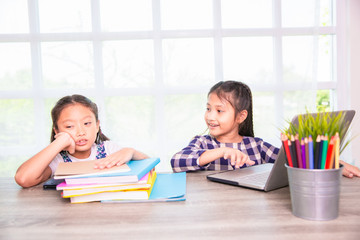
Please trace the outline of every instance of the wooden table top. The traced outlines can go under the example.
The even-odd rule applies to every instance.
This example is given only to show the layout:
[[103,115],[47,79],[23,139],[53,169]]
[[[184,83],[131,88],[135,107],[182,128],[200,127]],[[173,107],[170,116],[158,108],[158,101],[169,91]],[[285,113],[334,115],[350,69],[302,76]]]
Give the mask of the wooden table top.
[[291,204],[289,188],[287,187],[268,192],[254,190],[208,181],[205,176],[211,172],[195,172],[187,174],[187,188],[186,201],[180,202],[132,203],[121,204],[93,202],[95,203],[70,204],[69,200],[61,198],[59,191],[42,189],[42,185],[26,189],[19,187],[12,178],[0,178],[0,239],[171,239],[197,239],[201,238],[212,239],[314,239],[360,239],[360,178],[349,179],[342,177],[339,211],[339,218],[329,221],[315,221],[305,220],[294,216],[291,211]]

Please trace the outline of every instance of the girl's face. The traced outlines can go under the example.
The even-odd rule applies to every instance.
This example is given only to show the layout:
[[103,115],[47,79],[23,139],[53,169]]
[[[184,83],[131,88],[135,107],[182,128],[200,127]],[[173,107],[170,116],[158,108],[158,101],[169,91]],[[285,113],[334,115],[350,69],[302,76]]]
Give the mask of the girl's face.
[[[210,133],[211,135],[221,142],[239,142],[243,139],[238,133],[238,127],[240,123],[244,121],[247,115],[247,111],[243,111],[235,116],[235,110],[230,103],[225,100],[220,99],[215,93],[211,93],[208,98],[207,108],[204,117]],[[246,114],[246,116],[243,115]]]
[[96,121],[96,118],[94,114],[90,109],[86,107],[81,104],[73,104],[64,108],[60,114],[57,122],[58,130],[55,129],[55,133],[63,132],[67,132],[73,139],[75,143],[75,153],[72,155],[78,158],[85,158],[90,156],[92,144],[95,142],[97,134],[99,130],[99,121]]

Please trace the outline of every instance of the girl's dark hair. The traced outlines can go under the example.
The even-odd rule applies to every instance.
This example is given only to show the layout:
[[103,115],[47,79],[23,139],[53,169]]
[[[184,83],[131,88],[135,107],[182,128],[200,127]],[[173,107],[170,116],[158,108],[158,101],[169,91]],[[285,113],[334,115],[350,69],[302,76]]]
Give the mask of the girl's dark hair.
[[253,111],[252,94],[250,88],[245,84],[241,82],[237,81],[220,81],[211,88],[208,94],[208,97],[211,93],[215,93],[220,99],[224,99],[230,103],[235,110],[235,116],[242,111],[245,110],[248,112],[247,118],[239,125],[238,133],[242,136],[247,136],[254,137],[253,124]]
[[[58,129],[57,121],[63,109],[68,106],[74,104],[80,104],[92,111],[95,116],[97,122],[99,120],[98,115],[98,109],[96,104],[86,97],[85,96],[74,94],[76,95],[66,96],[57,101],[51,112],[52,122],[51,142],[55,140],[55,133],[54,129]],[[102,132],[100,126],[98,131],[95,143],[98,144],[102,142],[103,141],[109,140],[109,138],[105,136]]]

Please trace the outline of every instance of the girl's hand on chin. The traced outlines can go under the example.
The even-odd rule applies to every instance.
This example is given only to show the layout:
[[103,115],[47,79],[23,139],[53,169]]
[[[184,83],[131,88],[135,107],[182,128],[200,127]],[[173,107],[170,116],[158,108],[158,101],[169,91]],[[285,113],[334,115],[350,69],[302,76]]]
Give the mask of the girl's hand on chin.
[[67,133],[65,132],[61,132],[57,134],[56,133],[55,138],[56,140],[64,144],[63,150],[66,151],[67,151],[71,154],[75,153],[75,142],[71,136]]

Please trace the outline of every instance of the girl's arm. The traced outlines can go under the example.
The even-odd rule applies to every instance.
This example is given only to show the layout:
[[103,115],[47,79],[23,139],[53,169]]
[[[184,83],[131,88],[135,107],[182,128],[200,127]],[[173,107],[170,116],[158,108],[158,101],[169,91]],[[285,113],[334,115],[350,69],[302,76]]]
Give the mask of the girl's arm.
[[211,162],[217,159],[222,158],[230,160],[231,165],[236,167],[234,168],[239,168],[243,166],[244,164],[253,165],[255,164],[255,162],[249,159],[249,156],[241,152],[240,150],[232,148],[226,147],[220,147],[222,148],[213,149],[205,151],[200,157],[199,160],[199,165],[202,166],[206,165]]
[[15,175],[15,180],[20,186],[25,187],[29,187],[34,186],[50,178],[52,173],[51,168],[48,166],[58,153],[63,150],[68,150],[73,153],[75,144],[69,134],[65,133],[59,133],[54,141],[41,151],[22,164],[18,169]]
[[143,153],[132,148],[122,148],[122,149],[100,160],[96,163],[95,162],[94,168],[104,169],[105,168],[110,168],[116,165],[121,165],[129,161],[130,160],[140,160],[149,158],[150,157]]
[[183,149],[177,153],[172,156],[171,163],[172,169],[174,172],[193,171],[204,169],[206,168],[201,166],[200,167],[197,161],[202,154],[206,151],[203,146],[201,136],[195,136],[191,141],[188,146]]
[[171,160],[171,165],[174,172],[191,171],[206,169],[208,164],[220,158],[224,158],[230,160],[231,164],[237,168],[241,166],[246,163],[249,165],[253,165],[255,163],[249,159],[247,155],[236,149],[226,147],[211,149],[205,148],[207,145],[205,141],[202,136],[196,136],[189,144],[189,145],[179,152],[174,155]]

